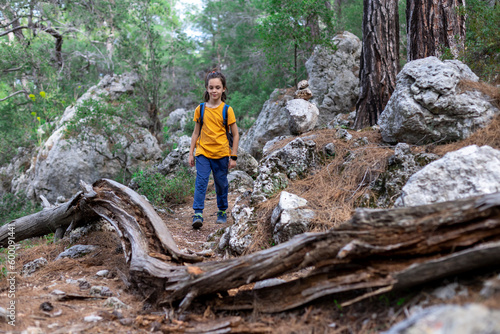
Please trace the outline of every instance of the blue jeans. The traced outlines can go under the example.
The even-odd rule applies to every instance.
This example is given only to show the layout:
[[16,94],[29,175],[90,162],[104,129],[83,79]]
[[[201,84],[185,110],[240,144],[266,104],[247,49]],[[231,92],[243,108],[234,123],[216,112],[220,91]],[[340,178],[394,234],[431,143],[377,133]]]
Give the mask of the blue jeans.
[[201,213],[204,208],[204,202],[210,174],[212,171],[215,184],[217,199],[217,205],[219,210],[224,211],[228,208],[228,182],[227,177],[228,171],[229,157],[225,157],[220,159],[209,159],[202,155],[200,155],[195,157],[196,161],[196,167],[197,173],[195,185],[195,189],[193,207],[195,213]]

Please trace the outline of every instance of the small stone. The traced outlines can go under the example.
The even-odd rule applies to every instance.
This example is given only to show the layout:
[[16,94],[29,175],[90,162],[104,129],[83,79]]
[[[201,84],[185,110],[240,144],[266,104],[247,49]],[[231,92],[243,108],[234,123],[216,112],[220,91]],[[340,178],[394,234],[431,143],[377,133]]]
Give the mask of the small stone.
[[307,80],[303,80],[299,82],[297,86],[297,87],[299,90],[307,88],[309,85]]
[[336,132],[336,138],[341,139],[345,139],[346,141],[350,141],[352,138],[352,136],[347,130],[343,129],[338,129]]
[[90,295],[93,296],[100,295],[98,296],[110,297],[112,296],[112,292],[111,291],[108,287],[104,286],[92,286],[90,289]]
[[336,153],[336,149],[334,144],[332,143],[327,143],[329,144],[325,145],[324,150],[325,154],[329,156],[334,157]]
[[56,289],[52,291],[51,294],[54,295],[59,296],[63,296],[67,294],[65,292],[61,290]]
[[109,273],[109,270],[101,270],[97,272],[96,275],[96,276],[103,277],[108,277]]
[[2,307],[0,307],[0,322],[7,322],[8,320],[8,313],[6,309]]
[[49,263],[48,262],[45,258],[41,257],[24,265],[21,274],[26,277],[29,277],[35,272],[39,269],[47,265]]
[[74,258],[78,258],[83,256],[97,249],[97,246],[89,245],[75,245],[70,248],[59,254],[56,260],[60,259],[64,257]]
[[99,316],[95,315],[90,315],[85,317],[84,316],[84,321],[87,322],[97,322],[102,320],[103,318]]
[[301,89],[296,91],[294,95],[294,98],[297,99],[302,99],[307,101],[311,99],[313,97],[313,93],[312,92],[309,88],[304,88],[306,89]]
[[109,297],[103,304],[103,305],[108,307],[112,307],[115,309],[126,309],[130,307],[124,303],[116,297]]
[[130,326],[133,324],[134,320],[131,318],[124,318],[119,320],[120,324],[124,326]]
[[54,309],[53,305],[49,302],[43,302],[40,306],[40,308],[42,311],[49,312],[53,310]]

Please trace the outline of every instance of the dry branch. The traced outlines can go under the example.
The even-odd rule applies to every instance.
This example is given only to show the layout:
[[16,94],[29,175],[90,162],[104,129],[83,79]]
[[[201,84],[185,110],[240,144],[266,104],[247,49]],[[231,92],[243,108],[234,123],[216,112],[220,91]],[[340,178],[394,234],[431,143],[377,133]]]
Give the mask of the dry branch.
[[[179,304],[181,311],[187,309],[197,297],[225,291],[251,283],[307,268],[308,274],[280,285],[260,289],[240,291],[236,296],[218,298],[215,306],[220,309],[253,309],[265,312],[277,312],[297,307],[332,294],[345,306],[366,298],[395,289],[412,286],[461,272],[497,265],[500,252],[500,192],[457,201],[414,207],[386,210],[359,209],[350,221],[337,228],[324,233],[306,233],[276,247],[238,258],[187,265],[176,265],[167,260],[190,262],[202,261],[201,257],[185,254],[178,249],[166,225],[147,201],[132,190],[116,182],[104,179],[91,186],[82,183],[84,193],[78,193],[70,202],[15,221],[17,239],[29,237],[30,231],[40,231],[39,225],[48,223],[53,227],[66,226],[70,221],[94,214],[110,222],[115,228],[122,242],[125,257],[129,265],[130,283],[152,302],[159,304]],[[6,240],[4,225],[0,230],[0,244]],[[31,221],[38,222],[35,229]]]

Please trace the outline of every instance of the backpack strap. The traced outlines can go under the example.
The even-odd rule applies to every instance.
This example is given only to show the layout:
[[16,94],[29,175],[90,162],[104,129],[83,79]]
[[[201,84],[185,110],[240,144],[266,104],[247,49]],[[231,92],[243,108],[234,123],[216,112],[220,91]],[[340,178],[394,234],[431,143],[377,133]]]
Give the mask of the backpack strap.
[[205,103],[200,103],[200,116],[197,121],[200,123],[200,136],[201,134],[201,130],[203,123],[204,111],[205,107]]
[[229,106],[230,105],[225,104],[223,108],[223,123],[225,128],[226,126],[226,130],[227,132],[228,123],[227,125],[227,120],[228,118],[227,113]]

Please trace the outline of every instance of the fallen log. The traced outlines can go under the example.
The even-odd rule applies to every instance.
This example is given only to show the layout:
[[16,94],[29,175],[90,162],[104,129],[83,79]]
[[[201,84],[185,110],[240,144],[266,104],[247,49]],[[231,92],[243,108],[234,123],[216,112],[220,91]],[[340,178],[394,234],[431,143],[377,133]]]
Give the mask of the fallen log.
[[[352,219],[338,228],[322,233],[307,233],[297,236],[289,242],[246,256],[218,261],[199,262],[202,258],[180,252],[165,224],[146,200],[132,190],[116,182],[103,179],[90,186],[83,184],[84,192],[65,207],[66,212],[73,210],[73,215],[91,212],[108,221],[114,226],[122,242],[125,257],[129,265],[130,283],[152,303],[178,305],[180,310],[186,310],[196,298],[226,291],[251,283],[307,268],[308,273],[301,277],[276,286],[252,290],[243,290],[235,295],[216,298],[216,308],[235,310],[253,309],[265,312],[277,312],[294,308],[327,296],[336,296],[343,307],[369,297],[395,289],[412,286],[450,275],[490,266],[497,266],[500,253],[500,192],[462,200],[423,206],[385,210],[358,209]],[[198,263],[189,265],[179,265],[171,261]],[[20,223],[27,220],[16,221],[16,228],[23,229]]]

